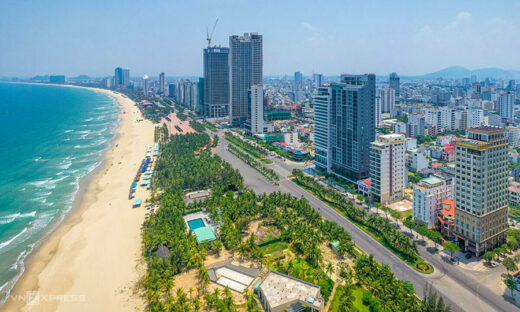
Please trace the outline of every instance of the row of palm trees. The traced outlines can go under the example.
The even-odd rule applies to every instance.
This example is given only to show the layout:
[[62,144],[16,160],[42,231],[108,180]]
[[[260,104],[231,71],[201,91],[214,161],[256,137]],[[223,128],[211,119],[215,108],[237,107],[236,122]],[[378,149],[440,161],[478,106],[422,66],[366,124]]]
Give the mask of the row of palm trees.
[[356,207],[352,201],[348,200],[341,194],[334,189],[325,187],[312,178],[304,175],[301,170],[296,169],[292,171],[295,177],[294,181],[307,189],[309,189],[319,198],[333,205],[341,210],[347,215],[349,219],[360,225],[365,226],[373,233],[382,238],[394,251],[411,260],[415,260],[418,255],[418,251],[416,243],[403,233],[393,227],[388,218],[384,218],[374,214],[368,216],[367,210]]

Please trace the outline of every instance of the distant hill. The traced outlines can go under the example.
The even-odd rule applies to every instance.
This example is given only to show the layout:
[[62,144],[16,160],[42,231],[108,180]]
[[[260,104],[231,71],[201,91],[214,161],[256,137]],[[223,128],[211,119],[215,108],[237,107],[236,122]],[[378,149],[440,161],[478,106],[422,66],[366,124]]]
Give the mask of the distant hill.
[[417,76],[414,78],[431,79],[435,79],[441,77],[447,79],[454,79],[469,78],[473,75],[477,75],[477,79],[483,79],[487,78],[496,79],[520,79],[520,70],[507,70],[499,68],[486,68],[471,70],[464,67],[458,66],[452,66],[432,73],[426,74],[422,76]]

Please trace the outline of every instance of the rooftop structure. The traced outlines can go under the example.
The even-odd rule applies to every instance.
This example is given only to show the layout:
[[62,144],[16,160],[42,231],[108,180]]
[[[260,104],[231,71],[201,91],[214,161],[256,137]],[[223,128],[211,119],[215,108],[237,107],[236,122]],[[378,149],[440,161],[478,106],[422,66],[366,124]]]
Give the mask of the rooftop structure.
[[265,278],[258,287],[259,298],[263,306],[266,311],[277,312],[285,311],[285,307],[289,311],[297,310],[299,308],[307,307],[314,311],[322,311],[324,306],[324,302],[320,295],[320,286],[303,281],[275,271],[269,271]]
[[211,242],[216,240],[216,238],[215,233],[214,233],[212,228],[208,226],[205,226],[194,229],[193,232],[195,234],[197,241],[198,244],[205,242]]

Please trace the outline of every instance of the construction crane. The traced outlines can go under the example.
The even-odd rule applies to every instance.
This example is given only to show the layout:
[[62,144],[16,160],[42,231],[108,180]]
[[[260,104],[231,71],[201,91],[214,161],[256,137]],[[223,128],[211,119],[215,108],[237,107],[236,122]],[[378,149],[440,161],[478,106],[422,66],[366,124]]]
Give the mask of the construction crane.
[[215,29],[219,19],[217,18],[215,23],[212,29],[211,33],[209,33],[208,27],[206,27],[207,33],[208,48],[211,47],[211,39],[213,35]]

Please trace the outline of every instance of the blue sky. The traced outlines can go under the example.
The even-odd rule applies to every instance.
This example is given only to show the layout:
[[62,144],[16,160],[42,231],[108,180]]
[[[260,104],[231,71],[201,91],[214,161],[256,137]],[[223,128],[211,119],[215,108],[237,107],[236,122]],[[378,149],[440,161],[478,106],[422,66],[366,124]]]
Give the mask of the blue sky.
[[477,1],[411,0],[407,1],[289,0],[272,1],[268,0],[149,1],[75,0],[2,0],[0,15],[0,76],[30,76],[38,74],[62,73],[68,75],[88,74],[94,76],[110,75],[116,66],[131,68],[132,76],[146,74],[156,76],[161,71],[165,71],[167,76],[188,75],[202,75],[202,50],[206,44],[206,26],[211,27],[218,16],[219,20],[212,42],[228,46],[228,35],[256,31],[264,36],[264,75],[301,72],[308,76],[314,72],[329,74],[374,72],[385,75],[392,71],[405,75],[423,74],[454,65],[464,66],[471,69],[487,67],[501,67],[507,69],[520,69],[520,1]]

